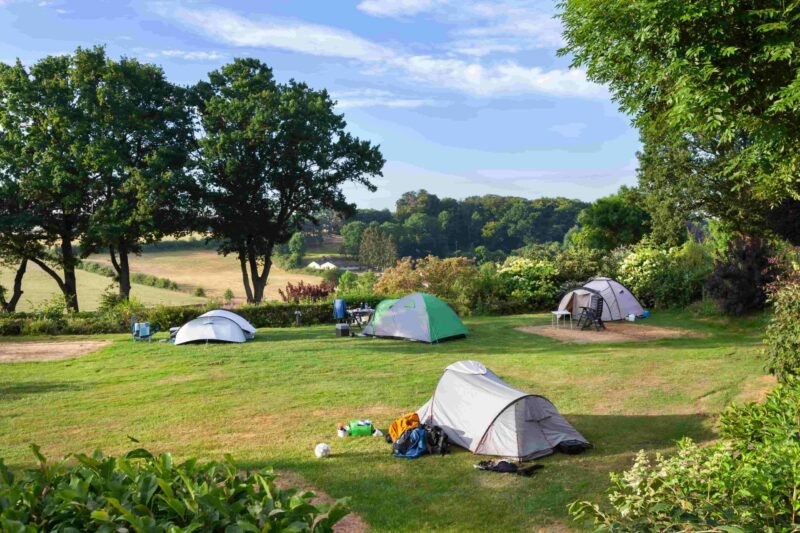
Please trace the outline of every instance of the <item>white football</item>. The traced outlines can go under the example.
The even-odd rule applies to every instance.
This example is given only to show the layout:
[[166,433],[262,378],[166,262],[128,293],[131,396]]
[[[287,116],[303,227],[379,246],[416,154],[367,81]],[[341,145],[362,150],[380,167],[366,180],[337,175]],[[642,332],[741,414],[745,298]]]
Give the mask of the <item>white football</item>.
[[314,453],[317,458],[326,458],[331,456],[331,450],[328,444],[324,443],[319,443],[315,448]]

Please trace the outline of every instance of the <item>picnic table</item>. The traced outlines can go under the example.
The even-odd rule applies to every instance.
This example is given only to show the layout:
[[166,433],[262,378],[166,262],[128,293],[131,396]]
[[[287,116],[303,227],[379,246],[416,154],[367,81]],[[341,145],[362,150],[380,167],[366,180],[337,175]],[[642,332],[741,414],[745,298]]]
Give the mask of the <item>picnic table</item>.
[[374,313],[374,309],[366,307],[364,308],[355,308],[347,310],[348,318],[348,323],[363,328],[369,321]]

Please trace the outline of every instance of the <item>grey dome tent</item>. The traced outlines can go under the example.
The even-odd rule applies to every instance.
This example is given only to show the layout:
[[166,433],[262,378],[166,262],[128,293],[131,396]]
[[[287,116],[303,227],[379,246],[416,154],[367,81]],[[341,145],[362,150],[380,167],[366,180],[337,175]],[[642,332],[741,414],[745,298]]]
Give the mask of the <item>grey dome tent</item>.
[[531,459],[551,454],[558,445],[565,441],[577,441],[588,446],[589,442],[563,418],[551,402],[544,397],[524,392],[510,386],[483,365],[474,361],[461,361],[450,365],[446,368],[430,400],[417,411],[421,422],[441,426],[451,442],[476,454],[495,455],[520,459]]
[[243,343],[246,341],[245,333],[239,325],[234,321],[224,317],[218,316],[210,316],[208,317],[200,317],[190,321],[180,327],[176,334],[174,343],[178,345],[190,343],[209,342],[220,342]]
[[248,339],[253,339],[257,329],[245,319],[239,315],[230,311],[218,309],[215,310],[212,310],[200,315],[200,318],[212,316],[216,316],[229,319],[235,322],[243,331]]
[[460,319],[447,303],[430,294],[424,293],[413,293],[403,298],[383,300],[377,305],[374,313],[368,324],[364,328],[362,335],[380,337],[407,339],[430,343],[457,338],[465,337],[468,331]]
[[638,317],[642,315],[644,310],[637,298],[622,283],[610,278],[594,278],[579,288],[569,292],[564,296],[559,304],[558,310],[570,311],[575,318],[581,313],[581,307],[589,307],[592,295],[603,297],[604,302],[602,320],[607,321],[621,320],[631,314]]

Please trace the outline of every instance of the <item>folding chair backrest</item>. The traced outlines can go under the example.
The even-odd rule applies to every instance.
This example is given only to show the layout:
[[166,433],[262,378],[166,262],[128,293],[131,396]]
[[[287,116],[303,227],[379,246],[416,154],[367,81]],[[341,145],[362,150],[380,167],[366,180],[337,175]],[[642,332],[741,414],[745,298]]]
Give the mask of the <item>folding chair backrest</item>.
[[345,300],[341,299],[336,299],[334,302],[334,320],[341,320],[346,318],[346,304]]
[[603,298],[598,296],[595,303],[594,308],[597,320],[602,318],[604,304],[604,300]]

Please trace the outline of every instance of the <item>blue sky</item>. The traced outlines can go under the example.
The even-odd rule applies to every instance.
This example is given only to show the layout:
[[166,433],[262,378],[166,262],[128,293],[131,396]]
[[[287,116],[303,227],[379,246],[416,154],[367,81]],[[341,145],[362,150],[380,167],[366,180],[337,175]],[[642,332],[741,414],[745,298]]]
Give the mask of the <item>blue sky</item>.
[[387,163],[376,193],[348,187],[348,198],[362,207],[389,208],[403,191],[424,188],[441,196],[460,198],[487,193],[528,197],[561,196],[591,200],[613,193],[621,185],[635,183],[637,135],[609,98],[605,88],[586,81],[583,71],[569,69],[569,59],[555,56],[562,40],[553,2],[526,0],[378,0],[160,1],[0,0],[0,62],[32,62],[45,55],[71,52],[78,46],[105,45],[111,56],[132,56],[161,65],[174,83],[191,84],[235,57],[254,56],[270,65],[279,81],[294,78],[331,91],[354,134],[380,144]]

